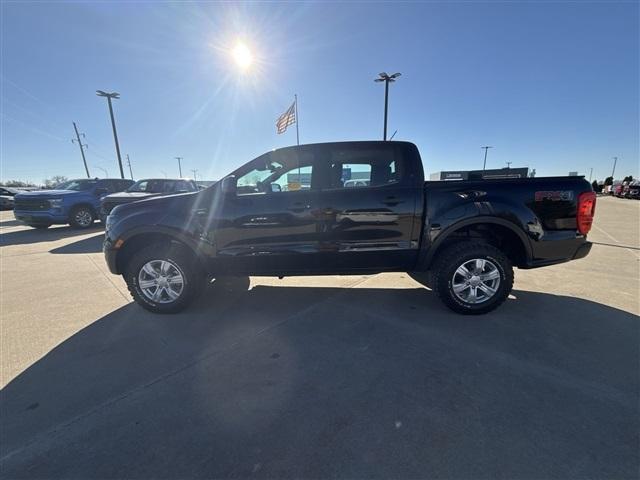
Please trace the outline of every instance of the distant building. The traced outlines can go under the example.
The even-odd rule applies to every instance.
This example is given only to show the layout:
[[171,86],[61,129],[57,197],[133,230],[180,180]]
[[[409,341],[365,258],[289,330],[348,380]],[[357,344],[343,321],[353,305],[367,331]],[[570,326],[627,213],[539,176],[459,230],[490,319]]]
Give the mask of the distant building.
[[516,168],[488,169],[484,170],[458,171],[443,171],[430,174],[430,181],[445,181],[468,180],[496,179],[501,178],[527,178],[529,173],[528,167],[518,167]]

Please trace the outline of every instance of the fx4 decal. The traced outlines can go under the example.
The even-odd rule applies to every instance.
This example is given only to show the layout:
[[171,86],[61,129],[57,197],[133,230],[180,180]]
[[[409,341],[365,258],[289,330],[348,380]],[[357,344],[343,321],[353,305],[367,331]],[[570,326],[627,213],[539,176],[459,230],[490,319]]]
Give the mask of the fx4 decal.
[[556,201],[569,201],[573,200],[573,191],[536,191],[535,194],[535,201],[540,202],[545,200]]

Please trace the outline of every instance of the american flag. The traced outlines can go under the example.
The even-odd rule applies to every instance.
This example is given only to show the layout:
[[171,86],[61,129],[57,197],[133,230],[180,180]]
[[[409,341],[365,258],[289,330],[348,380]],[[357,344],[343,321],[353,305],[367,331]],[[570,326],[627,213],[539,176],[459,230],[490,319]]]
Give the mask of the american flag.
[[296,115],[295,100],[290,107],[279,117],[276,123],[277,130],[277,134],[281,134],[285,132],[288,126],[296,123]]

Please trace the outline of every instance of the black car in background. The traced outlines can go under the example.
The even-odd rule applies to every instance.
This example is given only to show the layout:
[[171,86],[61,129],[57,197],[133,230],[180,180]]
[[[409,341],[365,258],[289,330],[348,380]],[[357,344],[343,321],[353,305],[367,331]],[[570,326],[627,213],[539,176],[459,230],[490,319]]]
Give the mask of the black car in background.
[[100,215],[103,222],[114,207],[119,205],[157,196],[167,195],[181,193],[194,192],[199,190],[195,181],[188,179],[169,179],[165,178],[157,179],[152,178],[139,180],[123,192],[115,193],[102,198]]
[[14,208],[14,196],[21,191],[10,187],[0,187],[0,210],[4,210],[8,209],[10,210]]

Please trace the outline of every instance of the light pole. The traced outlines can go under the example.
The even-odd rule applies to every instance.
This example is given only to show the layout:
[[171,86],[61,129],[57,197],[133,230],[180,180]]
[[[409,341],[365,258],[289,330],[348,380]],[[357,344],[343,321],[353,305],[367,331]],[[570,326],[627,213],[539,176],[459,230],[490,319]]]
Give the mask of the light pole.
[[199,170],[195,169],[190,170],[193,172],[193,179],[195,183],[196,180],[196,176],[198,171]]
[[589,181],[590,183],[592,179],[593,168],[590,168],[590,172]]
[[480,148],[483,148],[485,151],[484,155],[483,172],[486,168],[487,154],[489,148],[494,148],[491,146],[484,146]]
[[181,179],[182,178],[181,161],[184,157],[176,156],[177,157],[173,157],[178,160],[179,171],[179,175]]
[[612,174],[611,176],[613,180],[614,179],[615,171],[618,158],[619,157],[615,156],[611,158],[615,159],[614,160]]
[[131,164],[129,156],[129,154],[126,155],[127,161],[127,162],[130,172],[131,177],[132,181],[134,179],[133,176]]
[[507,161],[506,163],[507,165],[507,169],[510,169],[510,166],[512,162]]
[[101,90],[97,90],[96,93],[99,96],[107,98],[112,126],[116,150],[118,161],[121,177],[123,179],[125,178],[124,173],[120,151],[114,117],[112,105],[112,99],[119,99],[120,97],[119,93],[116,92],[108,93]]
[[[90,175],[86,160],[85,154],[84,151],[84,147],[87,147],[87,145],[82,143],[81,139],[80,138],[80,134],[84,139],[85,135],[83,132],[82,134],[79,133],[75,122],[73,122],[73,124],[77,140],[81,153],[85,170],[86,170],[87,178],[90,178]],[[72,139],[72,143],[76,143],[76,139]]]
[[384,119],[384,123],[383,140],[386,141],[387,139],[387,129],[388,107],[388,99],[389,83],[395,82],[395,79],[402,75],[400,73],[396,73],[389,75],[385,72],[379,73],[379,77],[373,81],[378,82],[385,82],[385,98]]

